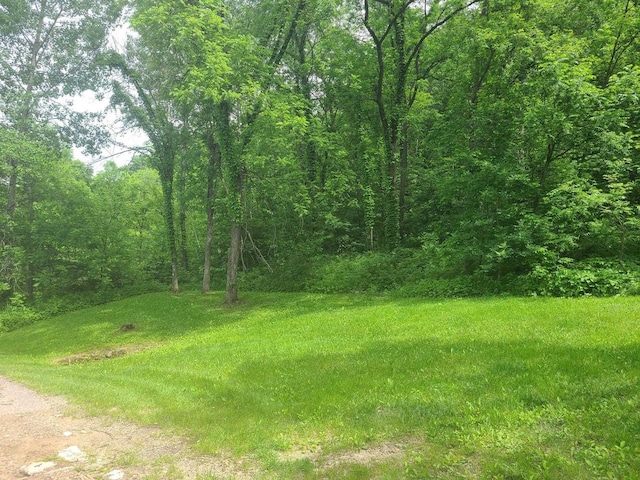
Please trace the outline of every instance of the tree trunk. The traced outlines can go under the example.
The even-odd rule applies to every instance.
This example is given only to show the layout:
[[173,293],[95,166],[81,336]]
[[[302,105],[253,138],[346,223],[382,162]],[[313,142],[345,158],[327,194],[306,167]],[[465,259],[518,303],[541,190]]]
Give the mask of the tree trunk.
[[202,292],[206,293],[210,291],[211,269],[211,249],[213,241],[214,210],[213,205],[216,191],[215,180],[216,170],[219,170],[221,166],[221,156],[220,145],[214,141],[213,136],[209,135],[207,139],[207,146],[209,150],[209,161],[207,175],[207,200],[206,204],[207,214],[207,228],[205,244]]
[[207,207],[207,227],[205,245],[203,275],[202,292],[206,293],[210,291],[211,270],[211,249],[213,241],[213,226],[214,214],[212,206],[209,204]]
[[16,200],[17,196],[16,193],[17,188],[18,164],[18,160],[13,158],[10,161],[10,171],[8,191],[7,214],[9,220],[13,221],[15,213],[16,205]]
[[399,207],[399,232],[401,240],[404,236],[405,231],[404,222],[406,210],[406,200],[408,185],[408,151],[409,147],[408,136],[408,129],[409,125],[407,120],[402,121],[402,135],[400,149],[400,172],[398,197]]
[[226,294],[225,303],[229,305],[236,303],[238,299],[238,287],[237,283],[241,246],[241,227],[243,215],[242,199],[243,195],[244,166],[240,155],[235,151],[233,134],[231,126],[231,105],[224,99],[219,105],[219,134],[221,153],[221,157],[229,171],[231,182],[231,187],[228,192],[231,197],[233,205],[231,209],[231,231],[230,246],[228,252]]
[[162,178],[161,175],[162,183],[161,181],[165,207],[165,221],[167,229],[167,236],[171,259],[171,270],[172,274],[171,289],[172,293],[179,293],[179,281],[178,277],[179,273],[178,260],[178,254],[176,242],[176,234],[174,222],[173,195],[172,178]]
[[187,167],[186,152],[183,152],[181,166],[179,181],[180,216],[179,217],[180,239],[181,263],[183,274],[188,271],[189,267],[187,245],[186,209],[186,201],[185,197],[186,183],[186,171]]
[[231,305],[238,301],[238,270],[241,246],[241,225],[237,222],[233,222],[231,228],[231,238],[230,247],[228,255],[227,274],[227,282],[225,302],[226,304]]

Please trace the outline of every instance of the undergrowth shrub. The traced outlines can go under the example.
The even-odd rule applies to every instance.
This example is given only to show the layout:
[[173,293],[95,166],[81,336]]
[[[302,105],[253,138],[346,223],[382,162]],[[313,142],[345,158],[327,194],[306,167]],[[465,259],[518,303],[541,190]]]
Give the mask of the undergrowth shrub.
[[567,259],[551,266],[536,265],[528,275],[509,273],[499,277],[480,270],[470,274],[443,269],[431,253],[424,249],[402,249],[392,253],[365,253],[336,256],[297,257],[292,261],[286,262],[269,271],[263,267],[253,269],[242,276],[241,288],[247,290],[272,291],[306,291],[320,293],[383,293],[405,297],[423,297],[436,298],[508,295],[529,296],[603,296],[640,294],[640,264],[628,261],[624,264],[608,259],[594,259],[578,262]]
[[545,296],[558,296],[567,297],[590,296],[633,295],[640,294],[640,265],[634,262],[628,262],[624,264],[606,259],[591,259],[586,261],[576,262],[565,260],[551,267],[535,266],[530,274],[523,279],[523,283],[528,284],[528,293]]
[[360,292],[379,293],[393,291],[409,282],[413,282],[423,277],[428,264],[420,251],[400,250],[393,253],[369,253],[345,256],[329,257],[320,257],[315,260],[313,269],[307,283],[307,289],[314,292],[325,293],[337,293]]
[[113,287],[108,287],[92,292],[86,292],[70,293],[49,299],[36,301],[34,306],[37,311],[43,313],[46,317],[50,317],[92,306],[99,305],[127,298],[138,295],[163,291],[167,291],[167,286],[157,282],[146,282],[142,284],[126,286],[117,288]]
[[148,282],[143,284],[118,288],[106,288],[96,292],[86,292],[70,293],[48,299],[38,299],[32,304],[27,304],[22,295],[14,295],[6,306],[0,310],[0,332],[8,332],[61,314],[134,296],[167,290],[167,286],[156,282]]
[[239,275],[239,287],[244,290],[278,292],[293,292],[304,291],[309,277],[314,266],[314,255],[307,249],[303,248],[292,255],[284,259],[277,259],[267,266],[262,263],[258,266],[244,272]]
[[8,332],[34,323],[42,318],[42,314],[31,308],[26,306],[22,295],[14,295],[10,300],[8,305],[4,309],[0,311],[0,332]]
[[34,323],[42,319],[42,315],[34,310],[25,307],[21,309],[8,308],[0,312],[0,332],[8,332]]

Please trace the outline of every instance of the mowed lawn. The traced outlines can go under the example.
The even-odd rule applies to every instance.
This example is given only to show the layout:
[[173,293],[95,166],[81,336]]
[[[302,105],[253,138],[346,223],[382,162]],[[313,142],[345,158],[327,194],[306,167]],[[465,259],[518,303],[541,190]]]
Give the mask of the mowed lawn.
[[[187,436],[202,451],[246,459],[259,467],[263,478],[466,478],[553,479],[640,478],[640,298],[417,300],[403,300],[359,295],[247,294],[236,308],[223,307],[221,294],[188,293],[179,295],[151,294],[68,314],[0,336],[0,373],[47,393],[63,394],[92,411],[125,417],[143,424],[157,424]],[[102,356],[127,346],[126,356],[92,361]],[[120,331],[124,324],[134,324],[132,331]]]

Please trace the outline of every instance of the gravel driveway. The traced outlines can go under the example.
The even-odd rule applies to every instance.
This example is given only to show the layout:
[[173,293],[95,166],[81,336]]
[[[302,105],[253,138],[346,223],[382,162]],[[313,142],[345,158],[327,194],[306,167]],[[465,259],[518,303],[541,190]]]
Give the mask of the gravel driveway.
[[[131,423],[117,421],[107,416],[99,417],[88,416],[78,408],[70,406],[64,398],[43,396],[17,383],[0,376],[0,480],[26,479],[25,467],[49,466],[41,472],[32,474],[31,478],[54,480],[123,479],[203,479],[209,477],[247,479],[259,476],[256,468],[229,459],[202,455],[192,451],[184,439],[169,435],[156,428],[138,426]],[[59,454],[66,451],[81,452],[78,459],[64,460]]]

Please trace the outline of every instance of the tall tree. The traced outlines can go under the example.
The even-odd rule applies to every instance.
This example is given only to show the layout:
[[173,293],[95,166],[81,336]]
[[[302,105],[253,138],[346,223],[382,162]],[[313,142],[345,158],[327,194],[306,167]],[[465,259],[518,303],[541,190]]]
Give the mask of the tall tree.
[[132,84],[135,90],[135,96],[130,93],[125,86],[117,81],[113,82],[114,94],[112,98],[112,104],[121,106],[131,121],[144,130],[148,136],[153,147],[153,151],[151,155],[151,164],[159,174],[162,186],[165,222],[167,234],[167,244],[171,261],[171,290],[176,294],[179,290],[179,263],[175,224],[174,201],[174,182],[177,131],[167,111],[167,104],[162,101],[162,92],[155,92],[160,97],[160,101],[155,101],[151,85],[145,86],[138,73],[131,70],[126,64],[122,57],[112,55],[112,65],[118,68],[128,83]]
[[217,197],[221,168],[221,159],[220,144],[217,142],[213,133],[213,128],[209,126],[206,136],[207,159],[206,168],[206,199],[205,203],[207,223],[206,228],[204,252],[202,292],[206,293],[210,291],[211,277],[211,260],[214,232],[215,211],[214,202]]
[[406,192],[408,126],[406,119],[415,99],[410,92],[414,84],[423,79],[430,68],[429,62],[425,63],[422,54],[427,39],[440,30],[442,26],[458,14],[467,10],[481,0],[436,2],[425,0],[421,6],[416,0],[364,0],[364,10],[363,23],[373,43],[376,53],[377,79],[374,86],[375,102],[377,106],[384,150],[383,160],[380,166],[382,176],[384,224],[384,242],[387,248],[394,249],[399,245],[401,234],[401,219],[404,209],[404,199]]
[[[89,114],[77,114],[60,100],[63,96],[76,94],[86,89],[98,89],[102,78],[97,72],[96,56],[103,50],[109,28],[119,14],[120,6],[118,1],[106,1],[99,4],[85,0],[41,0],[33,2],[18,0],[0,2],[0,110],[0,123],[34,139],[57,143],[62,146],[74,143],[91,149],[105,134],[88,119]],[[10,229],[17,209],[18,189],[26,184],[19,179],[21,167],[28,159],[19,154],[5,158],[8,168],[4,171],[7,187],[7,199],[5,213],[9,220],[6,225],[9,230],[2,235],[10,245],[14,242]]]
[[[181,56],[179,47],[173,44],[177,29],[177,6],[168,2],[160,3],[139,1],[130,23],[140,36],[129,40],[127,54],[123,55],[113,52],[108,57],[107,63],[120,73],[121,80],[114,80],[112,103],[121,106],[130,120],[145,131],[152,145],[152,166],[158,171],[162,186],[168,249],[171,260],[172,292],[179,292],[179,269],[178,236],[176,230],[176,217],[174,209],[176,172],[180,170],[176,162],[180,157],[181,142],[185,137],[186,126],[181,106],[174,96],[175,91],[180,85],[180,79],[188,69]],[[162,23],[164,18],[173,20]]]
[[[7,6],[4,15],[5,30],[0,38],[0,110],[2,114],[1,122],[24,133],[31,132],[34,125],[45,125],[55,120],[64,127],[59,132],[63,134],[64,141],[91,146],[96,138],[85,115],[74,112],[59,101],[60,97],[77,93],[89,88],[97,88],[101,76],[97,74],[95,58],[103,51],[108,30],[120,11],[115,1],[102,2],[97,8],[93,3],[82,0],[70,1],[42,0],[37,2],[16,1]],[[9,216],[13,215],[17,164],[20,159],[12,159],[11,166],[8,211]]]
[[[148,46],[144,67],[149,68],[151,64],[160,65],[170,59],[172,67],[170,75],[164,77],[165,90],[163,96],[166,107],[176,112],[196,112],[192,121],[199,121],[211,128],[216,129],[215,135],[210,131],[203,131],[203,143],[209,148],[212,168],[216,166],[216,150],[228,152],[219,146],[228,144],[227,140],[218,140],[216,136],[225,129],[220,129],[219,103],[221,96],[221,87],[229,84],[222,77],[231,72],[224,47],[226,40],[222,34],[224,9],[218,1],[207,1],[180,3],[166,1],[160,2],[137,2],[133,24],[141,36],[141,41]],[[183,141],[179,147],[180,137],[172,135],[171,171],[167,168],[164,174],[168,188],[169,176],[173,182],[177,149],[181,148],[184,161],[189,146]],[[207,213],[212,219],[212,199],[207,201],[211,207]],[[173,244],[175,249],[175,228],[172,220]],[[167,207],[173,200],[167,196],[166,201]],[[175,250],[175,267],[177,270],[177,250]],[[215,118],[207,119],[207,113]],[[208,188],[213,188],[212,179]],[[147,72],[151,76],[158,74]],[[206,259],[211,257],[205,253]],[[167,195],[171,192],[166,188]]]
[[[232,4],[226,9],[217,1],[203,0],[179,6],[161,4],[147,10],[143,17],[148,25],[162,25],[173,33],[172,44],[189,65],[176,92],[176,97],[189,102],[195,94],[199,110],[211,112],[215,141],[211,145],[219,144],[220,150],[221,166],[225,173],[227,196],[227,212],[230,224],[230,236],[228,252],[226,302],[232,304],[238,300],[238,272],[241,249],[247,176],[246,155],[254,133],[253,127],[263,110],[265,99],[277,86],[278,70],[289,48],[307,2],[302,0],[277,4],[283,14],[277,17],[273,30],[269,29],[262,38],[257,31],[250,28],[252,15],[260,8],[260,4]],[[189,29],[176,28],[176,22],[189,25]],[[258,26],[268,25],[261,21]]]

